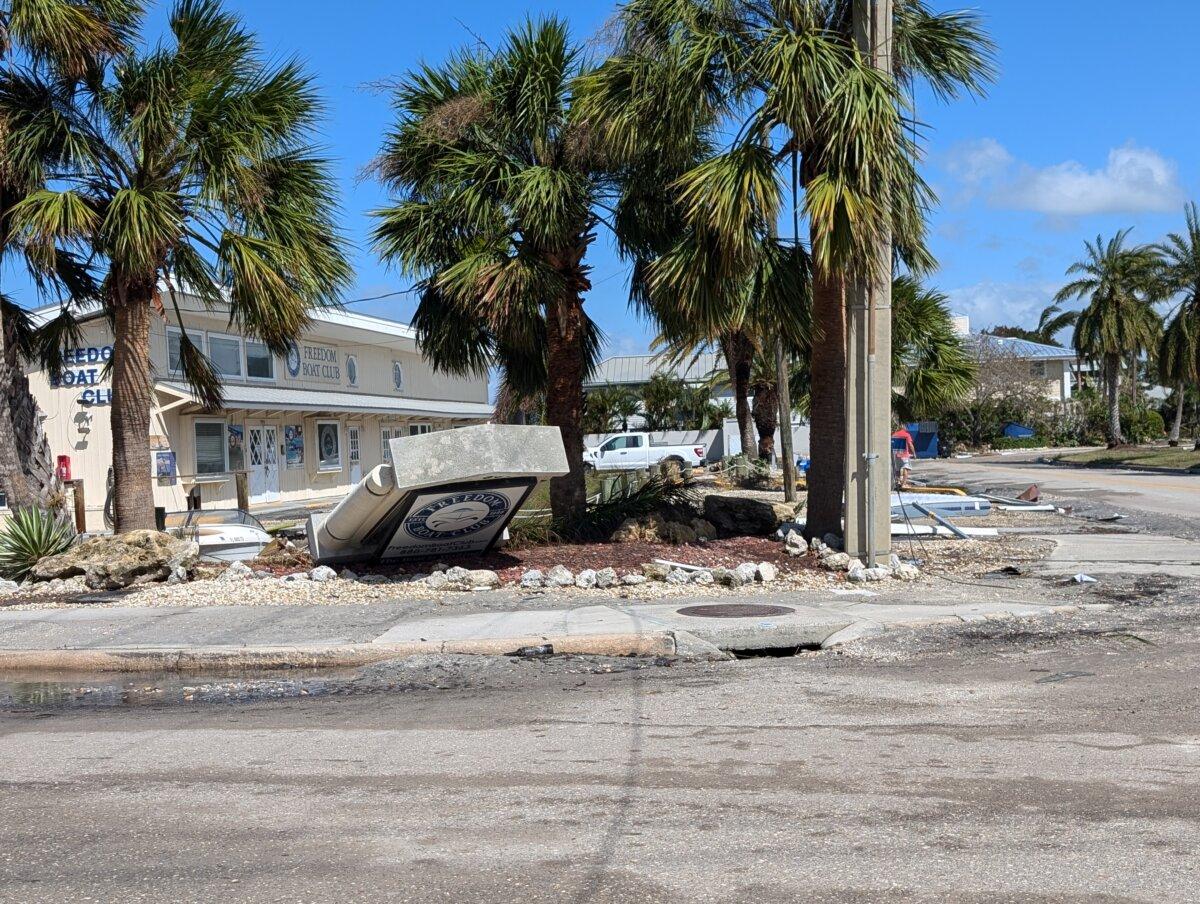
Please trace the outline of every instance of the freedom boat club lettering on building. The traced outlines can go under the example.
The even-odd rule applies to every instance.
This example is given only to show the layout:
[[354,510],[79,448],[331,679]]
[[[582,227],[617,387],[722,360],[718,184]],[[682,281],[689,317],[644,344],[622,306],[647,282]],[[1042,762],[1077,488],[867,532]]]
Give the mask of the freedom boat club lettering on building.
[[83,347],[63,350],[63,372],[60,377],[51,379],[50,383],[52,388],[85,387],[78,396],[79,403],[83,405],[110,405],[112,401],[113,389],[100,386],[104,379],[104,368],[113,356],[113,348],[110,344],[100,347]]
[[305,344],[301,346],[293,344],[287,354],[287,365],[289,374],[293,377],[341,383],[341,371],[339,349],[330,346]]

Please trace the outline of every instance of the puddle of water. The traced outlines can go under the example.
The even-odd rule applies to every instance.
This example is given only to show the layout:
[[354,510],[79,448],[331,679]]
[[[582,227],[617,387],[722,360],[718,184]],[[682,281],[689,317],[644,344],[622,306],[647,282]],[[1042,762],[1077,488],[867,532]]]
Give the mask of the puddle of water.
[[230,671],[199,674],[185,674],[170,672],[129,674],[38,672],[7,673],[0,677],[0,711],[38,711],[50,709],[105,708],[252,702],[262,700],[322,696],[344,688],[355,673],[342,670],[297,669],[285,671]]

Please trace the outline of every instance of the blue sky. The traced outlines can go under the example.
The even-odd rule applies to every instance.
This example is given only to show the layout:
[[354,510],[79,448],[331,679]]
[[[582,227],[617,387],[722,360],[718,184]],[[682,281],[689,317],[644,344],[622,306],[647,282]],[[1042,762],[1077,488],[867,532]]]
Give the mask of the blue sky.
[[[991,0],[979,6],[999,47],[1000,76],[987,98],[944,105],[922,99],[918,115],[928,126],[926,175],[942,199],[931,221],[933,247],[942,268],[930,281],[950,295],[954,308],[970,315],[976,329],[999,322],[1031,323],[1061,283],[1066,266],[1079,255],[1084,239],[1132,225],[1134,239],[1152,242],[1181,223],[1183,202],[1200,194],[1200,128],[1188,65],[1200,27],[1200,5],[1190,0],[1152,0],[1140,8],[1110,0]],[[323,141],[335,160],[344,191],[345,229],[354,243],[358,280],[353,299],[407,288],[408,283],[375,260],[367,247],[368,211],[384,200],[379,188],[359,175],[376,151],[389,118],[387,99],[369,85],[399,75],[422,60],[437,61],[476,35],[494,44],[507,26],[529,15],[553,13],[569,18],[581,40],[593,35],[612,15],[613,3],[597,0],[554,3],[511,0],[439,0],[435,2],[352,0],[339,4],[321,0],[227,0],[240,11],[271,53],[300,56],[314,73],[330,107]],[[593,254],[594,286],[587,305],[608,336],[612,353],[644,351],[653,331],[626,309],[626,273],[602,239]],[[407,320],[414,310],[411,295],[353,307],[357,310]],[[931,0],[937,8],[959,8],[952,0]]]

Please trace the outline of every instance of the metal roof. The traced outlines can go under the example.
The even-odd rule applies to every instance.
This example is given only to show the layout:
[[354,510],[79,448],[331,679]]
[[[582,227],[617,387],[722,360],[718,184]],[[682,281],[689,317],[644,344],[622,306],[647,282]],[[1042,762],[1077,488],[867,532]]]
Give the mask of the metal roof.
[[[225,392],[224,410],[283,410],[405,416],[438,417],[492,418],[493,406],[487,403],[429,400],[348,392],[282,388],[273,386],[227,385]],[[163,381],[156,384],[156,388],[199,405],[199,400],[185,383]]]
[[635,355],[613,356],[601,361],[585,384],[585,388],[596,388],[607,384],[638,385],[647,383],[655,374],[670,374],[691,383],[705,382],[712,374],[725,368],[725,363],[722,354],[709,352],[673,364],[665,355]]
[[1022,359],[1061,360],[1073,360],[1076,356],[1073,351],[1056,345],[1038,343],[1019,338],[1001,337],[985,334],[971,334],[967,339],[977,348],[984,343]]

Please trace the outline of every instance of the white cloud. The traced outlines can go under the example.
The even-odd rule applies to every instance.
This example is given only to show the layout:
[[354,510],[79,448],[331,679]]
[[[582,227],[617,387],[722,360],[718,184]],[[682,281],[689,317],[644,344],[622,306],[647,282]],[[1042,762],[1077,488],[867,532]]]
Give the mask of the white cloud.
[[1032,210],[1054,216],[1076,216],[1107,213],[1130,213],[1174,210],[1182,204],[1183,196],[1176,165],[1152,150],[1129,145],[1111,150],[1104,168],[1091,171],[1078,162],[1070,161],[1041,169],[1023,167],[1009,183],[998,186],[992,197],[993,202],[1001,206]]
[[951,310],[970,316],[971,330],[976,331],[999,325],[1035,326],[1042,311],[1050,303],[1060,286],[1049,283],[1013,283],[985,281],[976,284],[947,291]]
[[1037,167],[1019,162],[998,142],[989,138],[959,144],[944,157],[946,170],[960,182],[962,196],[969,198],[986,191],[989,205],[998,208],[1033,211],[1055,218],[1118,213],[1162,212],[1175,210],[1182,204],[1184,196],[1176,164],[1153,150],[1131,144],[1110,150],[1105,166],[1091,170],[1080,162],[1071,160],[1044,167]]
[[1005,172],[1015,161],[1011,154],[997,141],[991,138],[984,138],[979,140],[961,142],[950,149],[944,159],[944,168],[967,188],[973,188],[988,180]]

